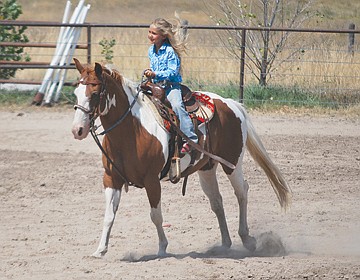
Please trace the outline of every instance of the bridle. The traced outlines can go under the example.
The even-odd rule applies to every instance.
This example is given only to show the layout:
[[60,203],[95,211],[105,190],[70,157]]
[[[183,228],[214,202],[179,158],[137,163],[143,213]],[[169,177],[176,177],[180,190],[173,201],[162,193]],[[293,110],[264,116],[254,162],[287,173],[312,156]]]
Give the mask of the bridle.
[[[83,106],[78,104],[74,105],[75,110],[79,109],[89,116],[90,120],[90,131],[96,131],[100,126],[95,126],[95,121],[99,115],[99,107],[103,98],[106,94],[106,85],[103,78],[99,82],[93,83],[95,82],[85,82],[83,78],[78,82],[84,85],[101,85],[100,91],[95,91],[91,94],[91,98],[96,97],[96,104],[88,109]],[[140,85],[137,88],[137,93],[134,97],[132,102],[126,110],[116,122],[111,126],[100,133],[96,134],[102,136],[108,133],[121,123],[129,114],[136,103],[138,98],[141,91]],[[90,102],[91,104],[92,98]]]
[[[103,97],[106,93],[105,87],[105,83],[103,77],[101,80],[97,81],[89,82],[84,80],[86,79],[83,78],[82,77],[78,83],[86,86],[91,85],[101,85],[100,90],[101,91],[95,91],[91,93],[91,98],[90,102],[90,108],[88,109],[83,106],[78,104],[74,105],[75,110],[79,109],[86,114],[89,115],[90,121],[90,127],[92,128],[94,124],[96,119],[99,115],[99,112],[98,114],[100,104]],[[92,103],[94,103],[94,101],[97,103],[95,104],[91,104]],[[95,96],[95,100],[94,100],[93,99]]]

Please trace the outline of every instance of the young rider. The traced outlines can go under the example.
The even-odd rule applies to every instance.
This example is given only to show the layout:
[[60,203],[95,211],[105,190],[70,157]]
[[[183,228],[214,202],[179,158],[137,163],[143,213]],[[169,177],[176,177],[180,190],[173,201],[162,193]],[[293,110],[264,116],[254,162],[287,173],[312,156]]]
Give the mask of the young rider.
[[[182,80],[180,71],[181,65],[181,55],[185,50],[185,43],[186,37],[180,36],[179,27],[173,25],[163,18],[157,18],[151,24],[148,33],[148,38],[152,44],[148,50],[148,54],[150,61],[150,68],[144,71],[145,77],[152,78],[154,83],[159,83],[164,87],[167,98],[171,104],[172,108],[180,121],[180,128],[184,133],[187,136],[196,143],[198,142],[198,138],[194,131],[194,128],[190,117],[186,110],[182,100],[180,84]],[[190,147],[188,143],[184,143],[181,152],[186,153],[190,152]]]

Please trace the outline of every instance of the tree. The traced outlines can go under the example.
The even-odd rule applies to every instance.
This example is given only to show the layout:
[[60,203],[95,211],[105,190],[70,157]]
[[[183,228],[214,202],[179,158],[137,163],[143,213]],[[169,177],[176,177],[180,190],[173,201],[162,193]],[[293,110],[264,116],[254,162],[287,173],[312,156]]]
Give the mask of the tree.
[[[218,25],[252,27],[262,27],[269,28],[274,27],[299,28],[307,20],[311,17],[310,8],[314,0],[249,0],[249,5],[245,4],[245,0],[217,0],[216,6],[210,6],[210,11],[215,11],[215,15],[210,16],[215,20]],[[246,36],[247,61],[246,65],[254,75],[262,86],[266,86],[268,76],[274,68],[277,56],[283,49],[290,36],[295,33],[290,31],[278,32],[267,30],[260,31],[247,31]],[[230,55],[240,59],[242,35],[242,30],[226,30],[226,38],[218,32],[221,39]],[[301,49],[297,49],[290,53],[287,58],[294,56]],[[282,63],[279,60],[277,66]]]
[[[24,33],[27,27],[23,26],[18,27],[9,25],[10,26],[0,25],[0,42],[18,42],[25,43],[29,41],[27,37]],[[16,3],[16,0],[6,0],[4,1],[0,1],[0,20],[16,20],[22,12],[22,9],[20,5]],[[0,46],[0,60],[11,61],[19,61],[24,60],[29,61],[30,59],[27,54],[24,54],[24,47],[4,46]],[[5,79],[9,79],[10,77],[14,77],[17,69],[0,69],[0,78]]]

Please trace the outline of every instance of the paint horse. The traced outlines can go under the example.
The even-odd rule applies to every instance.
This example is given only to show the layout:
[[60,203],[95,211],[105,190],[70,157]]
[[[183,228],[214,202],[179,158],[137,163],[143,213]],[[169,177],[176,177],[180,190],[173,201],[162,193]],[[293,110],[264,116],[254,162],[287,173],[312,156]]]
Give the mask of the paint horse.
[[[82,65],[78,60],[74,59],[76,67],[81,75],[80,82],[74,93],[77,97],[76,110],[72,127],[72,132],[75,138],[80,140],[87,137],[90,130],[94,130],[94,119],[99,117],[105,133],[102,143],[103,155],[102,161],[104,169],[103,182],[105,190],[106,207],[103,228],[99,245],[93,256],[100,257],[107,253],[111,230],[119,204],[122,191],[132,184],[145,189],[150,205],[150,216],[157,230],[159,241],[158,256],[165,256],[168,243],[163,227],[163,219],[161,209],[161,187],[160,174],[166,163],[169,153],[169,144],[170,134],[158,119],[157,112],[153,110],[147,101],[148,97],[138,89],[138,84],[131,81],[122,76],[114,69],[110,69],[96,62],[95,67],[88,65]],[[222,246],[229,248],[232,242],[229,234],[223,206],[222,197],[219,191],[216,172],[219,163],[227,176],[233,188],[239,204],[239,226],[238,233],[245,247],[252,252],[256,249],[256,239],[250,235],[247,222],[247,195],[249,187],[243,176],[242,163],[246,147],[250,154],[265,172],[282,207],[286,208],[290,202],[291,192],[282,174],[272,161],[255,131],[243,106],[239,103],[231,99],[226,99],[209,92],[203,92],[214,100],[215,113],[206,130],[200,127],[204,135],[200,139],[207,141],[211,138],[210,149],[212,153],[232,163],[235,168],[230,168],[224,164],[206,156],[202,156],[189,167],[185,164],[181,164],[182,175],[198,172],[201,186],[204,192],[209,199],[212,211],[216,214],[221,232]],[[188,155],[181,160],[190,159]]]

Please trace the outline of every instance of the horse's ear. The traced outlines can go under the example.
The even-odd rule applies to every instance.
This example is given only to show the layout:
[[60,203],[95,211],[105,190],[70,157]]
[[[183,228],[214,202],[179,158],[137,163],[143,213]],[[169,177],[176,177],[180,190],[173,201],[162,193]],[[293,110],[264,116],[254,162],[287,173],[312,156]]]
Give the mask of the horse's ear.
[[83,73],[81,72],[85,69],[84,68],[81,64],[78,59],[74,58],[73,59],[75,63],[75,65],[77,69],[79,72],[79,73]]
[[95,63],[95,72],[97,77],[100,78],[102,77],[103,68],[102,68],[101,64],[97,63]]

